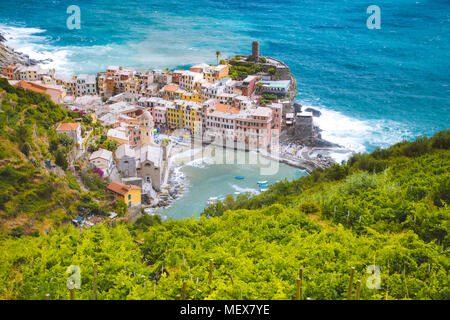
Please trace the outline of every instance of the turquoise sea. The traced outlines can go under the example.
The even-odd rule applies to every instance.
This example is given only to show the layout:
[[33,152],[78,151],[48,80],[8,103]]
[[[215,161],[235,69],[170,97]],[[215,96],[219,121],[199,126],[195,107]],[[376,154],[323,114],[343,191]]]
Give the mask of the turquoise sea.
[[[355,151],[371,151],[377,146],[386,146],[404,139],[410,139],[423,134],[431,135],[440,130],[450,128],[450,2],[446,0],[381,0],[373,1],[355,0],[341,1],[337,0],[237,1],[196,0],[190,1],[171,0],[155,1],[76,0],[72,1],[42,0],[0,0],[0,30],[7,38],[7,44],[38,59],[53,58],[51,65],[57,67],[59,73],[95,73],[105,69],[108,64],[131,66],[140,69],[188,66],[199,62],[216,63],[215,51],[219,49],[224,57],[239,53],[249,54],[252,40],[260,40],[262,54],[285,60],[298,81],[298,102],[321,110],[323,115],[315,121],[323,130],[323,137]],[[81,30],[69,30],[66,26],[68,5],[78,5],[81,11]],[[367,9],[372,4],[381,8],[381,29],[369,30],[366,25]]]
[[[201,158],[174,161],[182,166],[176,168],[171,178],[175,181],[187,182],[188,186],[180,198],[174,201],[169,208],[155,211],[163,218],[174,218],[179,219],[192,216],[194,214],[198,217],[209,201],[224,200],[228,194],[234,195],[249,193],[255,196],[268,187],[258,185],[258,182],[266,182],[269,186],[287,178],[290,182],[308,174],[304,170],[258,156],[254,153],[230,150],[223,151],[219,148],[212,148],[216,151],[214,156],[204,152]],[[225,159],[234,159],[234,161],[225,161]],[[244,179],[235,179],[239,175]]]

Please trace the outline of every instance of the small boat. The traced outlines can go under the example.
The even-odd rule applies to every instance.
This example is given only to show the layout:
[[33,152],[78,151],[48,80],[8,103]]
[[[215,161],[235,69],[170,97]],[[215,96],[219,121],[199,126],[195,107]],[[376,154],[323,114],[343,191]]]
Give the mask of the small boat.
[[268,189],[260,189],[261,193],[262,192],[268,191]]
[[219,198],[217,197],[210,197],[209,200],[212,201],[216,200]]
[[235,195],[239,195],[241,193],[239,192],[234,192]]
[[241,180],[246,178],[243,176],[235,176],[235,179]]
[[267,184],[268,181],[258,181],[257,184]]
[[213,201],[206,201],[206,204],[209,205],[213,205],[216,203]]
[[259,187],[266,187],[270,186],[266,183],[262,184],[259,184]]

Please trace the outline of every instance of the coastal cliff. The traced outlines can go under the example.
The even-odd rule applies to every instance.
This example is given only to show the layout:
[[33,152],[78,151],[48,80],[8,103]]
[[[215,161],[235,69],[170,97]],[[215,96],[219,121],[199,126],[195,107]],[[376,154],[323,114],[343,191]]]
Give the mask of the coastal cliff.
[[0,69],[8,65],[15,64],[19,64],[27,66],[35,65],[40,62],[30,58],[28,55],[18,52],[4,44],[6,40],[4,36],[0,33]]

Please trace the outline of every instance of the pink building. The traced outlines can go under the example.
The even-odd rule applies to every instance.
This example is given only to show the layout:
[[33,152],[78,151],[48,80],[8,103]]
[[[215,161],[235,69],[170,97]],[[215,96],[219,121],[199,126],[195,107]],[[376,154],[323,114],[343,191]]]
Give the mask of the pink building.
[[271,110],[272,108],[272,116],[271,127],[272,129],[281,131],[282,115],[283,109],[283,105],[280,103],[273,103],[269,106]]
[[129,126],[128,127],[128,131],[127,131],[129,139],[129,145],[131,146],[135,146],[140,144],[141,136],[141,130],[139,126],[138,125],[134,126],[135,125],[131,125]]
[[242,95],[247,97],[251,96],[254,92],[256,88],[256,84],[257,78],[256,76],[248,76],[241,82],[237,83],[236,88],[240,89],[242,91]]
[[250,109],[240,112],[236,121],[236,133],[237,141],[244,142],[249,149],[264,149],[271,144],[271,133],[272,109],[265,107],[257,107],[259,108]]
[[215,138],[217,143],[223,143],[224,145],[228,145],[236,141],[235,130],[236,116],[239,112],[239,109],[237,108],[222,104],[217,104],[214,106],[209,108],[207,112],[206,119],[206,128]]
[[155,125],[155,127],[161,129],[165,127],[166,123],[166,107],[160,106],[156,106],[151,109],[151,113],[153,117]]

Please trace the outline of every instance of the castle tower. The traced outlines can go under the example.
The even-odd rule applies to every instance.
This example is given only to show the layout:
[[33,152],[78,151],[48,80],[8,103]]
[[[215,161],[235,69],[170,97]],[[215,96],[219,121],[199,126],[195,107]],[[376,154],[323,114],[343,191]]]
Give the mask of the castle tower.
[[260,52],[259,43],[258,41],[254,41],[252,44],[252,57],[251,55],[252,60],[258,60],[260,56]]
[[154,121],[152,116],[149,111],[144,111],[144,112],[139,118],[139,123],[141,134],[141,146],[152,145],[154,144],[153,135],[154,125]]

